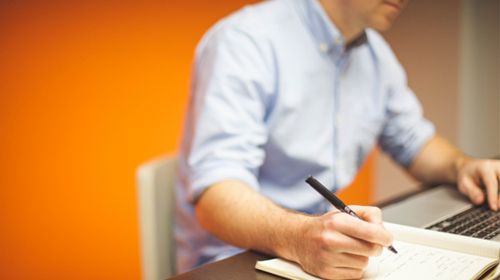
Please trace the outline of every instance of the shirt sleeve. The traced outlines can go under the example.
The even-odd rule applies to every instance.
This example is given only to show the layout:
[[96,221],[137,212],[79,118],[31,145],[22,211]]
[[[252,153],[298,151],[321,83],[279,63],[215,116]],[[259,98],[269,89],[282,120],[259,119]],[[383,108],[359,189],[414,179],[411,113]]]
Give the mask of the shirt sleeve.
[[268,105],[273,86],[273,78],[270,63],[266,63],[271,55],[264,42],[240,29],[226,26],[216,26],[201,42],[197,50],[192,82],[190,107],[188,113],[181,159],[186,170],[184,183],[189,201],[193,203],[206,188],[219,181],[231,179],[238,180],[253,188],[258,190],[257,172],[264,159],[263,145],[267,142],[267,132],[265,122]]
[[389,86],[388,98],[386,108],[386,121],[379,139],[379,144],[383,151],[387,152],[392,158],[403,166],[408,167],[416,155],[427,141],[434,135],[435,129],[432,123],[424,118],[421,105],[416,97],[407,84],[406,75],[400,65],[396,62],[398,67],[391,73],[394,84]]

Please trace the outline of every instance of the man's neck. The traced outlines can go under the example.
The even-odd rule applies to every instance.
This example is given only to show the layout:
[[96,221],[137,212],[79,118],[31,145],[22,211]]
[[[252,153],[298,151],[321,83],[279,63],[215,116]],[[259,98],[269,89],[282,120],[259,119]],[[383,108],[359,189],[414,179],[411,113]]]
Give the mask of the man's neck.
[[345,40],[345,44],[348,45],[354,40],[358,38],[364,31],[364,27],[357,23],[352,19],[355,18],[348,13],[350,12],[341,8],[344,8],[340,5],[338,5],[338,2],[330,0],[319,0],[320,3],[330,19],[336,26],[342,34]]

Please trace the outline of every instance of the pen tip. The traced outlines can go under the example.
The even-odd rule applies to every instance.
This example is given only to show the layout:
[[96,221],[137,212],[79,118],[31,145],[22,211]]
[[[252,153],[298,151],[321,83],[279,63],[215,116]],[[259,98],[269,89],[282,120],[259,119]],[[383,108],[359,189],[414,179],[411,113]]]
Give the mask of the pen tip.
[[389,246],[388,249],[392,252],[396,254],[398,254],[397,250],[392,246]]

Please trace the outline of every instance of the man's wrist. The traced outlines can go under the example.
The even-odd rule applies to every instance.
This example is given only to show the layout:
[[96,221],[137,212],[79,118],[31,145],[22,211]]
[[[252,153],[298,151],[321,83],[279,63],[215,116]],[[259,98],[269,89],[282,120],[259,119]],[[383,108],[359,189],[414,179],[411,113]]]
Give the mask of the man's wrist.
[[286,225],[283,226],[281,235],[280,242],[277,242],[274,250],[277,255],[283,258],[297,262],[298,258],[297,250],[301,245],[304,239],[305,232],[308,227],[309,221],[312,217],[298,212],[287,211],[286,216]]
[[456,183],[458,183],[458,179],[460,172],[460,171],[463,167],[470,159],[470,158],[461,153],[458,153],[453,162],[453,181]]

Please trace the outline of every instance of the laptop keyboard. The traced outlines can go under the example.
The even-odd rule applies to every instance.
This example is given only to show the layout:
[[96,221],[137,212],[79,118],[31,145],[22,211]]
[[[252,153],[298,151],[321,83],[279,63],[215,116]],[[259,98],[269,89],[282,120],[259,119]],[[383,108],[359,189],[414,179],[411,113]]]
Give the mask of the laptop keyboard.
[[427,227],[427,229],[456,234],[485,239],[491,239],[500,233],[500,211],[495,212],[490,210],[485,206],[478,207],[474,207],[453,216],[447,219]]

